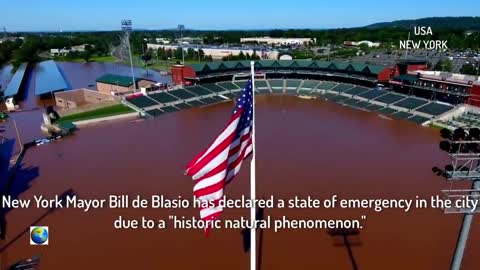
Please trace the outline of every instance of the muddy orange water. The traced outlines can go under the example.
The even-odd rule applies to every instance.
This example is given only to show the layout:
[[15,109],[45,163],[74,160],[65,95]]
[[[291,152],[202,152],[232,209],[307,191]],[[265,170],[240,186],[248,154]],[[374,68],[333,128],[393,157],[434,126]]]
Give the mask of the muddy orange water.
[[[402,198],[427,197],[436,194],[450,185],[431,173],[431,166],[444,164],[446,157],[438,148],[438,131],[407,122],[382,119],[377,114],[355,110],[324,102],[287,97],[264,97],[257,98],[257,196],[286,198],[296,195],[323,198],[336,194],[344,198]],[[34,148],[27,153],[15,190],[23,200],[36,195],[54,196],[70,189],[81,198],[104,198],[110,194],[191,196],[192,181],[182,173],[184,166],[216,136],[228,119],[233,104],[225,103],[204,108],[198,108],[165,115],[155,119],[137,122],[104,124],[82,129],[73,136],[51,144]],[[207,240],[200,230],[115,230],[112,223],[116,217],[165,219],[170,215],[197,216],[197,210],[166,210],[100,209],[85,213],[76,209],[59,209],[49,213],[41,209],[16,209],[7,213],[8,230],[1,257],[4,264],[37,254],[41,255],[41,269],[249,269],[249,255],[243,253],[241,235],[239,230],[215,230]],[[406,214],[401,211],[389,210],[379,213],[366,210],[289,210],[267,209],[265,214],[275,217],[285,215],[291,218],[359,218],[362,214],[367,216],[359,235],[351,238],[353,257],[359,269],[448,269],[462,216],[444,214],[438,209],[415,210]],[[352,269],[352,261],[341,239],[331,236],[324,230],[289,230],[276,233],[267,229],[263,234],[262,269]],[[480,253],[478,217],[474,222],[462,270],[478,269],[475,254]],[[46,246],[30,246],[28,234],[23,232],[33,223],[50,226],[50,244]],[[249,195],[249,166],[245,166],[237,178],[225,191],[228,196]],[[248,216],[248,210],[227,209],[222,217],[229,218]]]

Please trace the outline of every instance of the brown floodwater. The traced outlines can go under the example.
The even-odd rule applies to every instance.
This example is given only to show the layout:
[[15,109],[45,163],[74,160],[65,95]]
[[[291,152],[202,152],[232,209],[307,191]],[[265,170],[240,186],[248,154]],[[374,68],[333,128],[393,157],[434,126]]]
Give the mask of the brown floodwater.
[[[284,96],[259,96],[257,100],[257,197],[289,198],[296,195],[326,198],[336,194],[344,198],[400,198],[429,197],[450,186],[431,173],[431,166],[444,164],[446,157],[438,148],[438,131],[408,122],[382,119],[377,114],[350,109],[330,103]],[[29,150],[15,184],[14,192],[23,200],[37,195],[54,196],[70,189],[81,198],[103,198],[111,194],[158,195],[192,197],[192,180],[183,175],[184,166],[214,138],[228,120],[232,104],[224,103],[203,108],[195,108],[161,116],[156,119],[124,123],[109,123],[81,129],[74,136]],[[1,257],[3,264],[34,255],[41,255],[41,269],[249,269],[249,255],[243,252],[241,232],[237,230],[214,230],[209,238],[205,238],[200,230],[115,230],[112,225],[116,217],[135,218],[167,219],[168,215],[197,216],[197,209],[176,210],[154,209],[96,209],[85,213],[77,209],[59,209],[52,211],[31,208],[10,210],[6,215],[8,224],[7,239],[3,241]],[[266,209],[266,216],[317,219],[367,217],[359,234],[350,238],[354,260],[359,269],[448,269],[458,233],[462,216],[445,214],[435,209],[415,210],[407,213],[397,210],[386,210],[380,213],[362,209],[330,210]],[[276,233],[266,229],[263,233],[262,269],[352,269],[352,261],[342,239],[330,236],[325,230],[287,230]],[[480,229],[475,219],[462,269],[475,270],[475,254],[479,252]],[[31,224],[50,226],[50,242],[49,246],[30,246],[27,230]],[[226,191],[227,196],[235,197],[249,194],[249,168],[247,164]],[[226,209],[222,218],[236,218],[249,215],[248,210]]]

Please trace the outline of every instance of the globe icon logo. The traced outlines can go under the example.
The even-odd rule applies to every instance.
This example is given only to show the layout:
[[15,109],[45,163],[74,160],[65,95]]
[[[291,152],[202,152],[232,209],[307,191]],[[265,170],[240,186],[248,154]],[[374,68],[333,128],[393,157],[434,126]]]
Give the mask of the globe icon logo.
[[31,227],[30,230],[30,244],[33,245],[47,245],[48,243],[49,236],[48,231],[48,227],[44,226],[37,226],[35,227]]

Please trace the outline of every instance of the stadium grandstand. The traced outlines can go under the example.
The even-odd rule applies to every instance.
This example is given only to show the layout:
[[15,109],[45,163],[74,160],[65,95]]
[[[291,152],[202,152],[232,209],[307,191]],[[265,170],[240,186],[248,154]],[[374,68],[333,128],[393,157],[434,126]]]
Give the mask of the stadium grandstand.
[[[417,74],[426,70],[422,63],[409,63],[404,61],[393,67],[378,66],[365,64],[302,60],[260,60],[255,62],[256,94],[288,95],[321,100],[360,110],[373,112],[392,119],[407,120],[422,125],[435,125],[452,127],[470,125],[480,125],[480,110],[476,110],[476,104],[468,104],[468,101],[475,100],[476,91],[472,91],[475,84],[471,82],[472,88],[452,88],[437,84],[424,85],[413,82],[432,75],[425,72],[423,76]],[[172,69],[172,77],[175,88],[132,95],[125,99],[125,103],[146,116],[155,116],[183,109],[233,100],[249,78],[250,61],[222,61],[217,62],[193,64],[189,66],[175,65]],[[447,91],[458,91],[460,98],[447,99],[442,96]]]

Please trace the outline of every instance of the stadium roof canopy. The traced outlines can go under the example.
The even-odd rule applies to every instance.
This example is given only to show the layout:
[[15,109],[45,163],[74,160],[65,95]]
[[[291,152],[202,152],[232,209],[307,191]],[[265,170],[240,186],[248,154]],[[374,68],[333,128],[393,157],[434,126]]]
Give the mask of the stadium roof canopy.
[[[257,70],[267,69],[289,69],[312,70],[325,70],[334,72],[337,71],[345,72],[362,73],[362,74],[376,76],[386,68],[388,68],[384,66],[370,65],[358,63],[337,62],[331,61],[294,60],[259,60],[254,62]],[[203,73],[231,71],[246,69],[250,69],[250,61],[247,60],[243,61],[221,61],[191,64],[192,69],[197,73]]]
[[7,87],[4,93],[4,96],[7,97],[15,96],[19,91],[23,80],[24,79],[28,64],[27,63],[23,63],[18,68]]
[[58,67],[56,63],[52,60],[42,62],[38,63],[36,67],[35,90],[35,95],[39,96],[45,94],[69,89],[68,83],[63,76]]
[[[121,86],[126,87],[128,87],[132,85],[132,78],[128,76],[119,75],[113,74],[106,74],[96,79],[96,83],[97,82],[108,84]],[[152,81],[147,79],[135,77],[135,82],[137,83],[142,80],[145,80]]]

